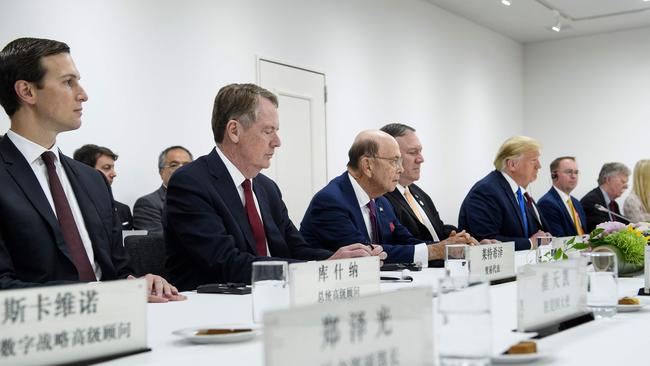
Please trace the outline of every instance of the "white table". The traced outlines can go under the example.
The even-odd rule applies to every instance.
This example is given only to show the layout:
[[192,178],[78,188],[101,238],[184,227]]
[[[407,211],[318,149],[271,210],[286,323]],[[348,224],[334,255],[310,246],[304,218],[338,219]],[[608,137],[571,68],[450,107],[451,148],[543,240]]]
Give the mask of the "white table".
[[[190,327],[252,322],[252,301],[250,295],[225,295],[186,293],[188,301],[148,305],[149,345],[153,351],[116,360],[106,363],[112,365],[189,365],[196,364],[243,365],[260,366],[264,364],[262,337],[242,343],[199,345],[188,343],[171,334],[173,330]],[[650,347],[650,307],[637,312],[617,314],[614,318],[593,321],[537,341],[539,349],[552,355],[535,363],[541,365],[615,365],[623,362],[638,365],[650,363],[643,355]],[[516,327],[516,282],[491,286],[492,315],[495,334],[506,334]],[[426,269],[421,272],[412,272],[414,283],[382,283],[382,292],[408,286],[433,286],[444,273],[442,269]],[[620,278],[619,283],[619,296],[634,295],[643,284],[642,278]]]

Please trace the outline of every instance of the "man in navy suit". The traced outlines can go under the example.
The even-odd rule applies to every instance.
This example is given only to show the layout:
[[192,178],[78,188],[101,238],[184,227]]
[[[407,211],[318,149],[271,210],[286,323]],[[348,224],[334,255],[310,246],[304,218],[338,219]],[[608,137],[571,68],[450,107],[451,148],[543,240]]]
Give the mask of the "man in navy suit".
[[579,175],[579,171],[574,157],[565,156],[554,159],[550,166],[551,176],[553,184],[551,188],[545,195],[541,197],[537,204],[540,213],[548,223],[548,229],[552,235],[560,237],[565,236],[583,235],[586,231],[586,215],[578,199],[569,194],[577,187]]
[[[122,246],[120,223],[115,219],[113,199],[109,183],[99,171],[73,160],[61,153],[56,144],[56,138],[59,133],[80,128],[82,105],[89,97],[79,83],[80,77],[65,43],[45,39],[21,38],[9,43],[0,53],[0,102],[10,118],[10,129],[0,143],[0,248],[0,289],[18,288],[91,281],[132,278],[128,255]],[[147,274],[149,301],[158,302],[185,299],[169,283],[159,276]]]
[[375,255],[386,258],[380,246],[372,249],[360,244],[350,245],[334,251],[315,248],[308,245],[290,220],[278,186],[259,171],[268,167],[275,150],[281,143],[278,134],[279,122],[277,109],[278,101],[274,94],[254,84],[232,84],[222,88],[216,96],[213,109],[212,126],[216,146],[210,153],[179,169],[173,174],[168,185],[165,214],[163,220],[168,256],[167,266],[170,276],[181,290],[191,290],[204,283],[225,282],[251,282],[252,262],[262,260],[320,260]]
[[537,173],[541,166],[539,161],[540,151],[539,144],[534,139],[523,136],[515,136],[506,140],[500,148],[494,160],[494,165],[496,169],[475,184],[465,198],[461,206],[459,216],[459,227],[469,232],[480,240],[488,238],[493,238],[500,241],[514,241],[516,250],[532,249],[537,246],[537,236],[549,236],[550,234],[544,231],[546,227],[544,219],[540,214],[532,198],[526,191],[528,185],[537,178]]
[[314,196],[304,216],[300,229],[302,234],[310,244],[332,250],[351,243],[381,244],[388,255],[387,263],[419,263],[424,266],[431,260],[444,258],[444,245],[454,243],[464,243],[475,244],[475,240],[463,232],[436,244],[427,244],[422,240],[415,237],[398,221],[391,205],[383,195],[394,190],[402,172],[402,158],[398,144],[393,137],[382,131],[371,130],[360,132],[349,151],[348,170],[333,180]]

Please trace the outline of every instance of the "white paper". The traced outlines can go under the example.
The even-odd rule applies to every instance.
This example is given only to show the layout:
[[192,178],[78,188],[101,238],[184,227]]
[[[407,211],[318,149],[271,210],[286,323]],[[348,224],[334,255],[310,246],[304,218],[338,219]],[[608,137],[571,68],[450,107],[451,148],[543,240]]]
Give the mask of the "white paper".
[[515,251],[514,242],[501,242],[503,243],[485,244],[469,247],[469,261],[470,277],[482,277],[488,280],[496,280],[515,276]]

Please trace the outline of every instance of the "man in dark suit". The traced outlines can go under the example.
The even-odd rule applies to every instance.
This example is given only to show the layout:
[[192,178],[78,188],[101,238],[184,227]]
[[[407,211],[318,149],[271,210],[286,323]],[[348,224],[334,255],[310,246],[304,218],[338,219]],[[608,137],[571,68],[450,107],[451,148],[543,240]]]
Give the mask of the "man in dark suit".
[[279,127],[277,97],[272,93],[254,84],[232,84],[222,88],[216,96],[213,110],[212,125],[216,147],[211,152],[175,172],[170,179],[163,222],[168,254],[167,268],[178,287],[184,290],[194,289],[200,284],[219,282],[250,282],[253,261],[278,259],[318,260],[377,255],[384,259],[385,255],[380,247],[372,249],[360,244],[347,246],[335,251],[313,248],[306,243],[289,218],[279,188],[272,180],[259,172],[269,166],[275,149],[281,145],[277,132]]
[[565,156],[557,158],[550,164],[551,177],[553,182],[553,186],[545,195],[540,198],[537,205],[540,213],[548,223],[548,229],[552,235],[557,237],[581,235],[585,234],[587,221],[585,213],[578,199],[570,195],[571,191],[576,187],[578,183],[579,171],[574,157]]
[[[73,155],[74,160],[79,161],[102,172],[108,181],[111,186],[117,175],[115,169],[115,162],[119,157],[109,148],[92,144],[86,144],[75,151]],[[129,206],[120,202],[115,199],[114,204],[117,217],[121,225],[121,230],[133,230],[133,218]]]
[[414,128],[400,123],[393,123],[383,126],[381,130],[393,136],[398,143],[403,161],[403,171],[400,176],[398,184],[394,190],[384,195],[390,202],[400,223],[406,227],[413,236],[425,241],[438,241],[456,233],[457,229],[454,225],[445,225],[441,219],[439,214],[429,195],[414,183],[420,179],[421,164],[425,161],[422,154],[422,146]]
[[[55,143],[59,133],[80,128],[82,105],[87,99],[87,94],[78,82],[80,77],[65,43],[43,39],[21,38],[9,43],[0,53],[0,102],[10,118],[10,129],[0,143],[0,254],[0,288],[5,289],[69,283],[132,278],[128,257],[121,243],[121,230],[115,218],[110,186],[101,173],[62,154]],[[145,277],[148,284],[149,301],[160,302],[185,299],[161,277],[149,274]]]
[[193,159],[192,154],[185,148],[181,146],[171,146],[162,151],[159,156],[158,163],[158,168],[162,181],[161,187],[155,191],[140,198],[135,202],[134,209],[134,228],[140,230],[146,230],[152,233],[163,233],[162,217],[166,196],[167,185],[172,174],[180,167],[190,163]]
[[627,220],[609,212],[604,212],[596,208],[596,205],[600,205],[616,214],[621,215],[620,209],[616,199],[620,197],[628,187],[628,182],[630,173],[630,169],[624,164],[617,162],[611,162],[603,165],[599,173],[598,180],[599,186],[587,193],[580,201],[586,214],[587,224],[587,230],[590,231],[594,230],[598,224],[608,221],[617,221],[628,224]]
[[527,186],[537,178],[537,173],[541,166],[539,161],[540,151],[539,144],[534,139],[523,136],[515,136],[506,140],[499,150],[494,161],[495,170],[479,181],[473,186],[465,198],[461,206],[459,216],[459,227],[469,232],[478,239],[493,238],[500,241],[514,241],[516,250],[534,249],[537,244],[537,237],[551,235],[544,231],[547,226],[543,217],[539,213],[531,196],[526,191]]
[[429,260],[444,259],[444,245],[454,243],[476,243],[467,233],[460,233],[437,244],[427,244],[422,240],[415,237],[398,221],[389,202],[383,195],[394,190],[402,170],[402,160],[399,146],[393,137],[383,131],[364,131],[358,135],[349,151],[348,170],[333,180],[314,196],[304,216],[300,230],[304,237],[310,244],[334,250],[340,246],[352,243],[381,244],[388,255],[387,263],[419,263],[426,266]]

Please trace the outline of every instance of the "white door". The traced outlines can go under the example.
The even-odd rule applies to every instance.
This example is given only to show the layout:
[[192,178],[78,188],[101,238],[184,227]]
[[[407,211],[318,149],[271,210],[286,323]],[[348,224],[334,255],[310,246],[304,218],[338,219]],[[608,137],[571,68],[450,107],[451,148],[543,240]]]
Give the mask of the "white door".
[[279,185],[291,219],[298,228],[312,196],[327,183],[326,141],[325,94],[325,74],[260,58],[258,62],[258,81],[259,85],[275,93],[279,100],[279,113],[280,127],[279,134],[282,144],[276,151],[271,163],[271,167],[263,172],[271,178]]

